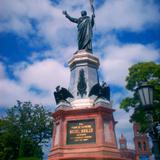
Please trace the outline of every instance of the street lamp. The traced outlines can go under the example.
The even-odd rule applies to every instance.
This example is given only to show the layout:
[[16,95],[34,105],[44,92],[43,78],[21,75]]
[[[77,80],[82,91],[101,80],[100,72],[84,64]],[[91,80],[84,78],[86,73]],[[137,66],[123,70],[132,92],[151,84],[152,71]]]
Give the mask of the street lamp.
[[139,95],[140,99],[141,102],[143,107],[151,107],[153,104],[153,86],[145,84],[140,86],[136,89]]
[[159,132],[158,130],[159,122],[158,123],[154,123],[153,120],[153,116],[151,112],[150,111],[154,109],[153,106],[153,86],[145,84],[144,84],[140,86],[136,89],[136,90],[138,94],[140,99],[141,105],[146,113],[149,124],[149,135],[152,139],[153,146],[153,150],[155,157],[156,160],[160,160],[160,148],[158,140],[158,136]]

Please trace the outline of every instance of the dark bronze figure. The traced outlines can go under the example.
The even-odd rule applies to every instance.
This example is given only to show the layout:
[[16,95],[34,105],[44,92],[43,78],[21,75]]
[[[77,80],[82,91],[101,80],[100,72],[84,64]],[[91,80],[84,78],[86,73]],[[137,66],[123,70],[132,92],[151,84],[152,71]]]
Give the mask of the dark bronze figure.
[[72,94],[66,89],[62,87],[62,89],[59,85],[58,87],[57,85],[56,90],[54,93],[55,98],[56,102],[56,104],[60,104],[58,103],[65,101],[66,103],[67,101],[68,103],[67,98],[74,98]]
[[79,95],[81,96],[82,99],[84,94],[85,95],[88,93],[86,92],[87,86],[86,84],[84,71],[82,68],[79,72],[79,79],[77,87],[78,90],[77,95]]
[[89,93],[89,97],[93,95],[97,96],[96,100],[97,99],[99,98],[108,99],[106,100],[110,101],[110,89],[108,85],[107,87],[107,85],[104,81],[102,85],[101,85],[98,83],[94,85],[91,89]]
[[92,53],[92,29],[94,25],[94,21],[95,15],[93,12],[92,17],[87,16],[87,12],[85,11],[81,11],[81,17],[79,18],[74,18],[68,15],[67,11],[63,11],[63,13],[66,17],[67,18],[72,22],[75,23],[77,23],[78,33],[78,48],[79,50],[83,50],[83,49]]

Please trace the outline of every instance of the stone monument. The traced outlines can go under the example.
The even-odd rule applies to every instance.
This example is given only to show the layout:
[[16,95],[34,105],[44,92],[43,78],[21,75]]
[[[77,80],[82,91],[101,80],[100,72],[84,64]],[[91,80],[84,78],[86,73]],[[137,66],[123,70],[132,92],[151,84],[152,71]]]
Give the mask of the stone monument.
[[[66,11],[62,12],[65,14],[67,18],[76,23],[78,23],[78,50],[69,61],[68,64],[70,68],[71,73],[70,78],[69,89],[61,88],[59,85],[54,93],[57,105],[56,110],[52,115],[55,121],[53,129],[52,145],[48,159],[51,160],[103,160],[101,159],[108,160],[124,160],[124,158],[121,158],[120,153],[117,147],[116,139],[115,134],[115,125],[116,123],[113,116],[114,109],[112,108],[112,104],[110,100],[110,90],[108,85],[103,82],[102,85],[99,81],[98,69],[100,65],[99,58],[95,56],[92,52],[92,31],[93,23],[95,15],[93,14],[91,18],[86,15],[86,12],[81,12],[82,17],[78,19],[73,18],[68,15]],[[89,30],[89,34],[87,35],[86,29]]]

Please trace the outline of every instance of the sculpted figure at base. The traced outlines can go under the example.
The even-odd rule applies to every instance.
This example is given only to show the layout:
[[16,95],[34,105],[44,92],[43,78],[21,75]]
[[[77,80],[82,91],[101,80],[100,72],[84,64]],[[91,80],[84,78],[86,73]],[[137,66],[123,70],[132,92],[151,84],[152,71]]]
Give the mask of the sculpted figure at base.
[[68,102],[67,99],[68,98],[74,98],[72,94],[65,88],[58,86],[57,85],[56,90],[54,93],[55,98],[56,102],[56,104],[59,104],[61,102]]
[[89,97],[93,95],[97,96],[96,100],[99,98],[108,99],[106,100],[110,101],[110,88],[104,81],[101,86],[99,83],[98,83],[94,85],[91,89],[89,93]]
[[92,53],[92,29],[94,25],[94,19],[95,17],[94,12],[91,17],[87,16],[87,12],[85,11],[81,11],[81,17],[79,18],[74,18],[68,15],[67,11],[63,11],[63,13],[66,17],[67,18],[72,22],[75,23],[77,23],[78,33],[78,48],[79,50],[83,50],[83,49]]

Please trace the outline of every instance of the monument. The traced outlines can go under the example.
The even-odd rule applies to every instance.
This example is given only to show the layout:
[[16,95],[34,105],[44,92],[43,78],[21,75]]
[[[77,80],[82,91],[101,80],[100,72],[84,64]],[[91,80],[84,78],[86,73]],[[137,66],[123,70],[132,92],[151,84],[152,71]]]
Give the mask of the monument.
[[[104,82],[100,83],[99,79],[98,70],[100,65],[99,58],[93,54],[92,45],[92,30],[94,23],[95,14],[93,13],[91,17],[87,16],[87,12],[82,10],[80,18],[73,18],[65,11],[62,12],[71,22],[77,23],[78,33],[78,50],[69,61],[68,64],[70,68],[70,81],[68,89],[58,86],[54,93],[57,105],[55,112],[52,115],[55,121],[53,129],[52,145],[48,159],[51,160],[106,160],[124,160],[124,158],[121,158],[120,153],[117,147],[116,139],[115,134],[115,125],[116,123],[113,116],[114,109],[112,108],[112,104],[110,100],[110,89],[108,85]],[[94,10],[93,5],[91,5],[93,12]]]

